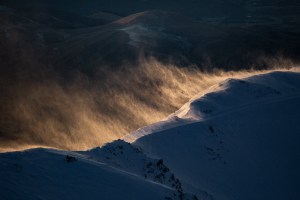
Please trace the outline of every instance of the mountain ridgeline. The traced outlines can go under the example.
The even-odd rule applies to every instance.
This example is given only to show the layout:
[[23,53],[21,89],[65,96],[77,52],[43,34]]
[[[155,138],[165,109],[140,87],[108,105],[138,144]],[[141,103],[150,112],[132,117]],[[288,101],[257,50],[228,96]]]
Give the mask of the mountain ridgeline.
[[0,121],[1,148],[6,149],[29,145],[48,146],[66,149],[87,149],[121,137],[141,127],[158,121],[172,113],[193,96],[210,86],[229,77],[256,74],[255,70],[293,67],[299,62],[300,45],[299,4],[293,1],[160,1],[155,0],[126,2],[117,0],[109,1],[38,1],[30,0],[25,2],[17,0],[1,0],[0,5],[0,79],[1,85],[0,110],[2,114]]

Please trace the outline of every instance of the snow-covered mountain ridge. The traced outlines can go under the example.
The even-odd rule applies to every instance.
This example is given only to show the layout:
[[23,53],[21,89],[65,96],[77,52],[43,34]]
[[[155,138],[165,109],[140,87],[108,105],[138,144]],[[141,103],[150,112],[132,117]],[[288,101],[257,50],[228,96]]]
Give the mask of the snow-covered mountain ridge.
[[278,199],[297,199],[299,195],[298,187],[300,160],[299,140],[300,126],[300,72],[273,72],[242,79],[230,79],[212,87],[203,95],[194,98],[180,109],[164,121],[142,128],[125,138],[129,143],[120,140],[86,151],[74,152],[49,149],[34,149],[20,152],[0,153],[0,199],[205,199],[227,200]]
[[240,80],[228,80],[210,89],[210,92],[189,102],[171,117],[165,121],[137,131],[130,138],[135,146],[142,148],[147,155],[162,157],[167,165],[177,176],[182,181],[184,190],[195,194],[201,199],[243,200],[258,199],[298,199],[299,195],[298,187],[300,160],[300,125],[300,72],[273,72],[266,74],[259,75]]
[[132,142],[143,136],[173,127],[174,127],[206,120],[231,112],[259,104],[276,102],[294,98],[300,95],[299,85],[300,83],[298,69],[295,69],[295,72],[287,72],[277,71],[261,75],[257,75],[242,79],[229,79],[211,87],[192,99],[177,111],[170,115],[167,119],[139,129],[123,138],[125,141]]
[[26,151],[5,153],[0,154],[0,178],[0,199],[6,200],[21,199],[107,199],[165,199],[194,200],[198,199],[195,195],[185,193],[179,180],[169,168],[165,166],[162,159],[153,159],[143,154],[141,150],[121,140],[118,140],[101,148],[97,148],[82,152],[75,152],[41,148],[31,149]]

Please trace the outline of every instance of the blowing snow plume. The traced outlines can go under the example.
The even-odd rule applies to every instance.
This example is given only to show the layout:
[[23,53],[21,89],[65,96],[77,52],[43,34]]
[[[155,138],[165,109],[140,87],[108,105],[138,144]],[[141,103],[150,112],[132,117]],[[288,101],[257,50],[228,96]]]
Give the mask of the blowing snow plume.
[[1,99],[0,142],[0,150],[5,151],[28,148],[34,146],[46,146],[64,149],[81,150],[101,145],[105,143],[119,138],[143,126],[159,121],[175,111],[192,97],[207,88],[229,77],[243,77],[262,72],[258,71],[225,72],[219,71],[205,73],[194,67],[182,68],[172,65],[161,64],[153,59],[134,67],[127,66],[117,71],[103,70],[99,71],[95,78],[90,78],[80,73],[74,73],[72,79],[67,81],[55,75],[51,76],[57,78],[33,77],[26,77],[26,73],[19,73],[19,78],[13,79],[2,79],[2,95]]

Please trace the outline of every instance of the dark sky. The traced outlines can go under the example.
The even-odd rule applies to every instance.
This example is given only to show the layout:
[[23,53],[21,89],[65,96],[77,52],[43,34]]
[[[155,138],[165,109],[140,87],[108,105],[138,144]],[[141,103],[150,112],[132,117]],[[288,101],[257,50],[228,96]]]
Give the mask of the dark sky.
[[7,4],[11,6],[16,7],[42,9],[46,10],[52,8],[60,9],[81,14],[91,14],[98,11],[108,11],[120,14],[121,15],[127,15],[138,12],[146,10],[165,10],[177,12],[196,18],[204,16],[212,16],[235,15],[241,15],[244,13],[243,6],[244,3],[240,3],[240,0],[25,0],[0,0],[0,2]]
[[193,18],[212,17],[244,17],[248,15],[269,15],[277,17],[292,12],[299,14],[299,5],[298,0],[0,0],[0,4],[5,4],[15,8],[18,7],[23,9],[25,8],[36,9],[40,11],[45,11],[53,9],[57,9],[78,14],[85,15],[93,14],[98,11],[108,11],[123,16],[147,10],[164,10],[176,12]]

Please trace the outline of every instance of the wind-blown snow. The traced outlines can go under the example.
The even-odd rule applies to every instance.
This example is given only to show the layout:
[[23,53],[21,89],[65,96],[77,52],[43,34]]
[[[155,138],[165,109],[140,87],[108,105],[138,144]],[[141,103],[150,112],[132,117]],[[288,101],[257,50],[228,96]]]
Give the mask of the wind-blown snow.
[[34,149],[21,152],[0,153],[0,199],[135,199],[200,199],[233,200],[298,199],[299,195],[298,184],[300,177],[300,134],[300,72],[273,72],[242,79],[229,79],[212,87],[202,94],[194,98],[180,109],[165,120],[147,127],[142,128],[125,138],[130,144],[120,139],[104,146],[85,151],[75,152],[50,149]]
[[[300,194],[298,187],[300,162],[300,105],[300,73],[292,72],[275,72],[256,76],[240,80],[236,79],[230,79],[214,87],[211,92],[194,99],[174,114],[176,118],[172,117],[155,127],[155,133],[148,128],[148,132],[139,130],[130,137],[137,139],[133,144],[143,149],[147,154],[164,158],[165,162],[173,171],[181,181],[185,183],[183,187],[186,191],[194,193],[203,199],[242,200],[259,199],[298,199]],[[184,124],[182,120],[191,120]]]
[[[275,102],[299,96],[300,94],[299,88],[297,84],[299,84],[297,68],[295,72],[272,72],[271,75],[267,74],[263,75],[257,75],[249,77],[250,78],[236,79],[230,78],[218,84],[214,85],[195,97],[185,104],[177,111],[164,120],[139,129],[123,138],[125,141],[132,142],[143,136],[174,127],[206,120],[213,118],[219,115],[224,115],[229,112],[242,109],[252,105],[276,101]],[[292,76],[292,79],[286,78],[286,76]],[[287,74],[291,73],[291,75],[280,75],[283,74]]]

